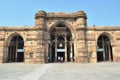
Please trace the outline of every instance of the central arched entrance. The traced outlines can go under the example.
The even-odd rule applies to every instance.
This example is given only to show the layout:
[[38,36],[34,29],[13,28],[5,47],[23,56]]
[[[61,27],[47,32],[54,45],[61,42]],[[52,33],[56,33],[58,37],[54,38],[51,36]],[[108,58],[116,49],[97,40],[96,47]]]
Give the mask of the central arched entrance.
[[7,62],[24,62],[24,41],[22,37],[18,34],[14,34],[16,35],[12,36],[10,40],[8,39],[9,40],[8,43],[9,41],[8,46],[8,57]]
[[61,23],[57,24],[54,28],[51,29],[50,34],[50,39],[49,52],[48,56],[49,58],[49,62],[67,62],[74,61],[73,56],[74,58],[74,49],[72,41],[72,35],[69,29],[65,24]]

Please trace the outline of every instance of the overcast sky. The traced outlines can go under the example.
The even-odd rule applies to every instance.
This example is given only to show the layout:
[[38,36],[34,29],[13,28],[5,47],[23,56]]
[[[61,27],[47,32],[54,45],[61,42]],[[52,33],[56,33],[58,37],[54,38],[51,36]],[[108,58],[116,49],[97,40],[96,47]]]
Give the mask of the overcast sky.
[[34,26],[34,17],[35,13],[39,11],[39,10],[43,10],[47,12],[77,12],[78,10],[82,10],[86,12],[88,17],[88,26],[96,25],[97,26],[120,26],[120,0],[0,0],[0,26],[26,26],[24,25],[30,26]]

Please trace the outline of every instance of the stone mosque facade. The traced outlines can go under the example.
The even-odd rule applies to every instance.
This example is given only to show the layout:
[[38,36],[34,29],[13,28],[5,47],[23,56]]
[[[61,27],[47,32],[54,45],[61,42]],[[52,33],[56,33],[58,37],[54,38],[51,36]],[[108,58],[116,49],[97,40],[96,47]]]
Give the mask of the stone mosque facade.
[[31,27],[29,26],[17,27],[0,27],[0,63],[25,62],[23,63],[51,63],[64,62],[85,63],[93,63],[106,61],[115,62],[120,62],[120,27],[118,26],[102,26],[104,27],[98,26],[88,26],[87,23],[87,16],[85,12],[83,11],[78,11],[74,13],[54,12],[50,12],[50,13],[40,10],[35,15],[35,25]]

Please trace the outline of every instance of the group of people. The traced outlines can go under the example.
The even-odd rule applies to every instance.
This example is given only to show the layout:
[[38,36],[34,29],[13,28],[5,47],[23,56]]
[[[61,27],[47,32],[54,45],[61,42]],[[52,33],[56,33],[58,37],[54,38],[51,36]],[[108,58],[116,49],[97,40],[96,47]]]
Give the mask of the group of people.
[[[59,62],[64,62],[64,57],[62,56],[58,56],[56,60],[55,58],[55,63],[56,61]],[[73,61],[73,55],[74,54],[70,53],[70,61]],[[50,62],[50,57],[48,57],[48,62]]]
[[58,56],[58,62],[63,62],[63,60],[64,62],[63,57]]
[[[58,56],[57,59],[58,62],[63,62],[64,60],[64,58],[60,56]],[[74,54],[70,53],[70,61],[73,61],[73,55]]]

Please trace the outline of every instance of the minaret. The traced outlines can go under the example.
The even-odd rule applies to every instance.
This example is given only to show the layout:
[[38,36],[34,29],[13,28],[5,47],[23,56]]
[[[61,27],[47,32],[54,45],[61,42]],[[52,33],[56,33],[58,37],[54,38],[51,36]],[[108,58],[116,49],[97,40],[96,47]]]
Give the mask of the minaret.
[[[37,57],[38,59],[37,60],[39,60],[38,62],[40,62],[40,63],[45,63],[44,55],[45,56],[45,31],[46,31],[46,26],[45,26],[45,18],[47,14],[45,11],[42,11],[42,10],[38,11],[38,13],[36,13],[36,15],[35,15],[35,28],[37,33],[37,49],[36,51],[38,56],[39,55],[39,57]],[[40,59],[40,60],[39,59]]]
[[76,13],[76,17],[77,15],[76,21],[76,25],[77,39],[77,44],[78,42],[77,47],[77,51],[78,49],[77,53],[78,57],[77,56],[77,61],[75,62],[80,62],[81,63],[85,62],[89,62],[88,48],[87,45],[87,37],[86,33],[87,29],[87,17],[85,12],[83,11],[79,11],[77,12]]
[[76,11],[76,15],[77,17],[76,22],[77,28],[86,28],[87,24],[87,17],[85,12],[83,11],[78,11],[77,13]]
[[36,12],[35,19],[35,28],[43,28],[45,23],[46,12],[41,10],[40,11],[39,10],[37,14]]

